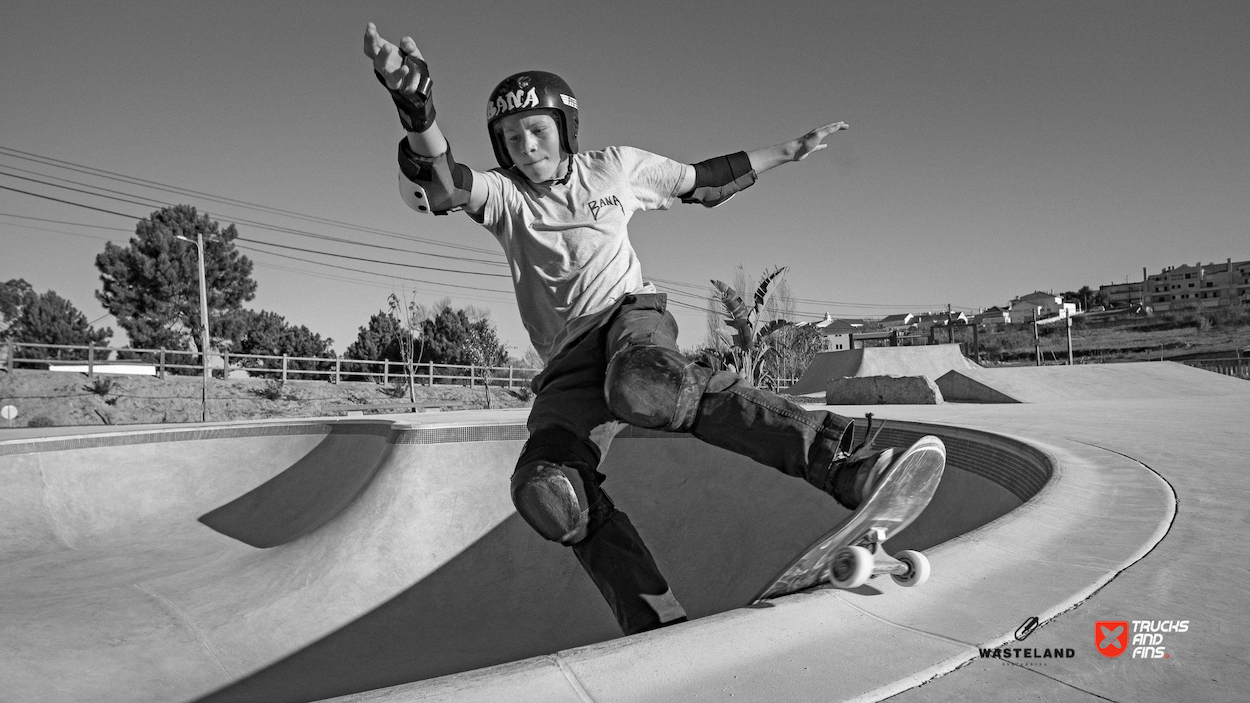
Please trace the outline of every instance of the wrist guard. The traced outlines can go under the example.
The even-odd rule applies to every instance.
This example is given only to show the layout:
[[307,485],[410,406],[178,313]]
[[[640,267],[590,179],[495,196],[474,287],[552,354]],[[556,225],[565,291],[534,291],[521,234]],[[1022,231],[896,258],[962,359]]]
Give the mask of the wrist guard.
[[698,203],[710,208],[722,204],[738,192],[754,184],[756,180],[756,172],[751,168],[750,160],[746,152],[739,152],[729,155],[718,157],[693,164],[695,171],[695,185],[691,191],[680,196],[683,203]]
[[433,157],[426,157],[413,152],[405,139],[400,139],[398,159],[400,168],[399,187],[404,202],[411,208],[421,213],[433,213],[437,215],[444,215],[460,209],[469,202],[473,181],[473,173],[471,169],[454,161],[449,144],[443,154]]
[[[428,64],[422,59],[411,55],[404,55],[404,63],[409,69],[409,73],[397,89],[390,89],[380,71],[374,71],[376,77],[389,92],[395,105],[404,129],[409,132],[420,133],[426,131],[435,120],[436,113],[432,100],[432,80],[429,74]],[[416,90],[411,93],[403,92],[404,86],[412,86]]]

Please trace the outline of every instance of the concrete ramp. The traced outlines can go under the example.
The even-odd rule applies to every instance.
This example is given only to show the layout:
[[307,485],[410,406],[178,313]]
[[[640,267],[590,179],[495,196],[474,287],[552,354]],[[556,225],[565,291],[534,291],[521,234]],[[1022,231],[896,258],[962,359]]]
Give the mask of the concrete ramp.
[[1250,394],[1250,382],[1172,362],[1134,362],[1118,364],[963,369],[950,371],[937,380],[937,384],[947,402],[992,403],[1040,403],[1074,401],[1159,399],[1192,396],[1220,396]]
[[886,376],[924,376],[934,381],[953,369],[973,369],[980,368],[976,363],[962,355],[958,344],[939,344],[923,346],[878,347],[818,353],[796,384],[783,392],[790,395],[802,395],[819,394],[823,399],[828,380],[849,377]]

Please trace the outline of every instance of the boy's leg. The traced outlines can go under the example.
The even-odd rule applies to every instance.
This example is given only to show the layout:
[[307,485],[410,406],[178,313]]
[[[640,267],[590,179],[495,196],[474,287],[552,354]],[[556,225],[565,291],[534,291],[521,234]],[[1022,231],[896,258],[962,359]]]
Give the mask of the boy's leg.
[[852,508],[859,504],[864,481],[851,480],[862,463],[866,471],[884,468],[874,466],[879,454],[863,455],[848,463],[846,435],[852,428],[851,420],[827,411],[809,411],[782,396],[746,384],[737,374],[714,371],[691,363],[679,354],[676,343],[677,326],[662,295],[638,296],[624,305],[609,326],[606,345],[610,360],[605,390],[611,410],[622,420],[640,426],[692,434],[702,440],[803,479]]
[[519,514],[544,538],[569,546],[604,597],[625,634],[631,634],[686,620],[684,614],[645,544],[624,512],[618,511],[600,485],[606,477],[596,470],[618,424],[603,402],[603,373],[602,336],[593,334],[578,345],[555,358],[536,383],[538,392],[529,420],[530,435],[512,478],[512,497]]

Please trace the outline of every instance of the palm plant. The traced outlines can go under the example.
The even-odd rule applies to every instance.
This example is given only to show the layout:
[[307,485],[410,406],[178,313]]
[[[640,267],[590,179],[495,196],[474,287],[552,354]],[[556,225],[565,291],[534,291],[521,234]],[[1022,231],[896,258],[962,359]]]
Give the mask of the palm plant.
[[764,362],[778,351],[772,344],[771,335],[776,331],[794,325],[786,320],[775,320],[761,324],[760,318],[767,304],[770,286],[788,267],[777,267],[771,273],[766,271],[754,294],[753,305],[748,306],[734,288],[718,280],[711,281],[720,295],[721,302],[730,319],[724,320],[734,331],[729,344],[729,354],[738,374],[751,385],[767,384],[772,380],[764,369]]

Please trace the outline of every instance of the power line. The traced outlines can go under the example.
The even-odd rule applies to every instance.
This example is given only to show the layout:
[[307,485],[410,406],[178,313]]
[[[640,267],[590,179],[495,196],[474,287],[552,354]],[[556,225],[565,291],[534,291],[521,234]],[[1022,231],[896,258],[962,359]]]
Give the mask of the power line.
[[131,233],[133,231],[125,228],[109,227],[84,223],[57,220],[19,215],[11,213],[0,212],[0,215],[16,218],[33,220],[58,224],[63,224],[115,231]]
[[[256,265],[266,268],[270,268],[305,275],[385,289],[395,289],[394,284],[384,285],[359,278],[353,278],[328,274],[322,274],[291,267],[286,267],[262,261],[255,261]],[[107,241],[109,238],[96,235],[70,232],[31,225],[16,225],[27,229],[31,229],[65,235]],[[407,278],[402,278],[383,273],[356,269],[345,269],[400,281],[407,283],[417,282],[435,286],[450,286],[454,284],[420,281]],[[463,296],[467,299],[491,302],[512,302],[512,298],[486,298],[478,296]],[[58,222],[65,224],[93,227],[92,225],[84,225],[80,223],[51,220],[44,218],[24,218],[45,221]],[[269,252],[241,246],[257,254],[276,256],[283,256],[275,252]],[[325,266],[333,265],[309,260],[297,259]],[[6,213],[0,212],[0,216],[15,217],[23,217]],[[508,291],[491,291],[506,295]],[[103,229],[117,229],[115,228],[99,227]],[[491,289],[479,289],[487,292]],[[96,320],[89,324],[95,324]]]
[[[498,274],[458,270],[379,260],[321,251],[272,243],[241,237],[236,237],[236,241],[241,241],[328,256],[339,258],[425,270],[459,274],[506,278],[511,278],[506,274]],[[130,218],[131,216],[120,213],[52,197],[0,186],[5,189],[20,192],[37,197]],[[55,186],[64,188],[66,186]]]
[[0,189],[21,193],[35,197],[63,203],[83,208],[120,216],[130,219],[142,219],[139,217],[100,208],[44,195],[18,189],[7,186],[0,185]]
[[[916,305],[877,303],[857,303],[845,301],[836,301],[794,297],[788,297],[791,301],[813,305],[835,307],[917,310],[923,308],[928,309],[945,308],[945,303],[940,304],[932,303]],[[709,295],[718,295],[710,286],[705,287],[687,283],[652,277],[652,281],[669,285],[696,289],[705,291]],[[967,306],[951,306],[956,309],[969,310],[975,309]],[[745,298],[746,292],[739,291]]]
[[[387,284],[354,277],[336,275],[331,273],[320,273],[258,260],[254,263],[259,267],[290,272],[296,274],[379,289],[394,291],[397,287],[406,288],[401,284],[413,283],[412,279],[389,277],[391,282]],[[462,299],[494,303],[506,303],[513,302],[511,298],[488,297],[480,295],[469,295],[461,294]],[[432,290],[412,285],[411,290],[436,294],[442,292],[436,289]],[[368,275],[385,276],[371,271]],[[257,252],[263,254],[268,252]]]
[[[256,253],[282,257],[319,265],[373,275],[396,278],[392,275],[379,272],[340,266],[318,261],[289,256],[256,248],[242,244],[238,248]],[[443,286],[507,294],[510,291],[505,291],[440,282],[414,279],[405,279],[430,285]],[[373,263],[386,264],[439,271],[449,271],[445,269],[434,269],[422,266],[339,255],[332,255],[341,258],[353,259]],[[102,240],[107,238],[87,234],[67,232],[29,225],[21,225],[26,228],[72,236],[76,236]],[[238,237],[235,241],[274,246],[310,253],[324,254],[324,252],[261,242]],[[456,273],[463,273],[495,277],[510,278],[506,275],[470,272],[450,271]]]
[[[4,222],[0,222],[1,224],[28,229],[72,236],[97,240],[103,240],[107,241],[109,238],[98,235],[82,233],[66,232],[66,231],[26,224],[20,224]],[[5,213],[0,213],[1,216]]]
[[[37,174],[45,177],[72,183],[82,186],[115,194],[111,196],[40,180],[26,176],[0,171],[0,175],[48,186],[67,190],[97,197],[101,197],[146,207],[158,207],[167,206],[168,203],[161,201],[88,184],[80,183],[57,177],[44,174]],[[148,202],[141,202],[118,197],[123,195],[134,198],[142,198]]]
[[[496,260],[488,260],[427,252],[423,252],[352,240],[285,227],[238,218],[232,218],[236,222],[267,230],[347,244],[417,255],[428,256],[496,266],[506,266],[504,262]],[[67,186],[26,177],[0,171],[1,175],[85,194],[148,207],[171,207],[173,203],[150,199],[150,203],[142,203],[116,196],[121,195],[133,197],[143,197],[131,194],[53,176],[45,177],[103,191],[114,195],[105,195]]]
[[[250,251],[313,264],[355,272],[395,278],[387,274],[344,266],[283,254],[256,249],[247,245],[239,245],[239,248]],[[417,279],[406,279],[415,282],[448,287],[497,293],[509,293],[510,291],[447,283]]]
[[297,219],[342,227],[358,231],[430,244],[449,248],[488,254],[496,254],[498,250],[458,244],[349,223],[265,205],[156,182],[140,178],[20,150],[0,145],[0,154],[16,158],[111,180],[115,180],[181,195],[190,195],[208,200],[290,217]]
[[510,279],[509,274],[501,274],[458,270],[379,260],[342,254],[337,254],[304,248],[278,244],[240,237],[236,237],[235,241],[239,241],[308,253],[331,256],[344,259],[424,270],[471,275]]

